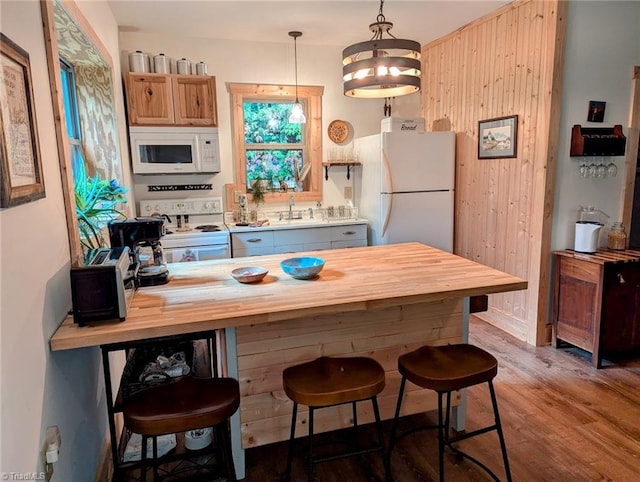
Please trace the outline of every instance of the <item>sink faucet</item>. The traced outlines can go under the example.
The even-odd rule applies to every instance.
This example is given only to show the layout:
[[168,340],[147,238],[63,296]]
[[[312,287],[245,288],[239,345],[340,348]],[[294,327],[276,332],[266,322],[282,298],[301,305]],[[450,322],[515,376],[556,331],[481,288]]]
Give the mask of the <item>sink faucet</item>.
[[291,195],[289,195],[289,206],[288,219],[291,220],[293,219],[293,212],[292,208],[295,203],[294,201],[294,197],[291,193]]

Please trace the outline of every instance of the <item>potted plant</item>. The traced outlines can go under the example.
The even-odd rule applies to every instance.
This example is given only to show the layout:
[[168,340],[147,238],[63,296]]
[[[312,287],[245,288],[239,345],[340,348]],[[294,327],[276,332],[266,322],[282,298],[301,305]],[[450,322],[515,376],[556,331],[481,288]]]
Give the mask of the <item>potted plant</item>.
[[101,179],[99,175],[88,177],[83,163],[79,163],[75,178],[74,188],[75,192],[76,212],[80,234],[80,241],[85,250],[98,248],[106,246],[103,230],[109,221],[126,215],[115,207],[118,203],[127,203],[125,194],[128,190],[119,185],[118,181],[114,179],[110,181]]
[[253,198],[253,201],[256,205],[258,208],[260,204],[264,202],[264,195],[266,191],[265,181],[258,177],[251,183],[251,190]]

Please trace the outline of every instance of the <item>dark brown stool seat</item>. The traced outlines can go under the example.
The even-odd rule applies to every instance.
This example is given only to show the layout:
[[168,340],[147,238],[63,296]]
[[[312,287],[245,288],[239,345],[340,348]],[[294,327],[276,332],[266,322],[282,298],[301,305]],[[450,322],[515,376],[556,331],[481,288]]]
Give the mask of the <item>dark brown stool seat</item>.
[[[124,423],[129,430],[142,435],[142,480],[146,480],[146,445],[148,437],[153,437],[154,464],[157,460],[157,436],[209,427],[213,427],[218,451],[224,462],[226,474],[229,480],[236,480],[231,451],[229,427],[229,419],[238,409],[240,401],[239,384],[234,378],[197,378],[186,376],[174,381],[141,391],[126,399],[123,409]],[[158,476],[154,465],[154,480]]]
[[[444,447],[448,447],[458,454],[474,462],[486,471],[496,480],[499,480],[494,473],[478,460],[466,454],[452,444],[459,441],[494,430],[498,432],[507,480],[511,481],[511,476],[503,433],[494,389],[492,381],[497,374],[498,363],[494,356],[480,348],[469,344],[457,344],[442,346],[423,346],[398,358],[398,369],[402,378],[391,434],[388,456],[390,458],[395,442],[406,435],[425,428],[437,428],[439,443],[439,462],[440,480],[444,481]],[[453,437],[449,437],[449,421],[451,406],[451,392],[483,383],[488,383],[494,412],[495,424]],[[395,434],[405,387],[407,380],[421,387],[433,390],[438,393],[438,425],[412,428],[396,438]],[[447,403],[443,422],[443,398],[446,394]]]
[[[309,409],[309,458],[308,462],[309,480],[313,479],[314,464],[345,457],[376,451],[382,452],[386,478],[390,481],[390,475],[384,451],[382,428],[376,396],[385,388],[385,371],[374,359],[363,357],[321,357],[312,361],[286,368],[283,372],[283,388],[288,397],[293,401],[292,420],[286,476],[286,480],[290,479],[298,404],[308,405]],[[352,402],[356,445],[355,450],[327,457],[315,457],[313,451],[313,424],[314,410],[317,409]],[[373,407],[378,435],[378,444],[373,447],[360,449],[357,443],[357,417],[356,402],[371,400]]]

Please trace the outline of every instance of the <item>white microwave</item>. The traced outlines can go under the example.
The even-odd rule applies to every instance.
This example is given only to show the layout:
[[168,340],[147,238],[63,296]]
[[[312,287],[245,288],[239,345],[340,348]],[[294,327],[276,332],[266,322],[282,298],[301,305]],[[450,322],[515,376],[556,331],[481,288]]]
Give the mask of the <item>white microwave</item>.
[[137,174],[169,174],[216,173],[220,172],[220,166],[218,136],[218,129],[207,127],[130,127],[129,129],[133,172]]

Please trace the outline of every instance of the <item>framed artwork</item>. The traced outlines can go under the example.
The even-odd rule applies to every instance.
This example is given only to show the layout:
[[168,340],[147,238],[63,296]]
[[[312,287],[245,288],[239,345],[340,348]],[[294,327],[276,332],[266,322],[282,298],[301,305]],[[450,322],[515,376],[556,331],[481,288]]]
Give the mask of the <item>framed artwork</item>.
[[45,193],[37,129],[34,108],[34,99],[32,87],[32,80],[28,53],[0,32],[0,170],[1,184],[0,208],[11,207],[45,197]]
[[479,121],[478,130],[478,159],[505,158],[513,158],[517,156],[517,135],[518,115],[509,116]]
[[598,122],[602,123],[604,120],[606,102],[600,101],[595,101],[591,100],[593,101],[589,101],[589,106],[587,120],[589,122]]

